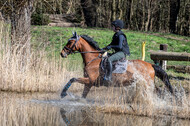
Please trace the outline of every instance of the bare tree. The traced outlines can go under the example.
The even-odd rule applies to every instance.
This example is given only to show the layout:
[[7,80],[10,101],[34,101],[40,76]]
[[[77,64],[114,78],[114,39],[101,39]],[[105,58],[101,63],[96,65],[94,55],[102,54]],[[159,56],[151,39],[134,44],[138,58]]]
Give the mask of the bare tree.
[[180,0],[170,0],[170,20],[169,24],[170,32],[172,33],[176,33],[176,25],[177,17],[179,12],[180,6]]
[[30,30],[31,12],[33,8],[33,4],[34,0],[2,0],[0,4],[1,5],[1,9],[3,13],[3,16],[8,19],[9,18],[10,18],[11,26],[11,44],[13,47],[17,47],[17,49],[18,49],[22,48],[23,54],[28,54],[30,51],[30,38],[31,40]]
[[96,10],[98,3],[97,4],[96,0],[81,0],[81,4],[83,11],[84,16],[86,24],[88,25],[86,26],[95,27],[97,22],[96,23],[96,18],[97,14],[96,16]]
[[189,35],[189,28],[190,0],[108,0],[81,0],[81,4],[83,7],[84,16],[87,26],[109,27],[109,25],[113,20],[118,19],[122,19],[125,23],[126,28],[133,29],[131,30],[153,31],[168,32]]

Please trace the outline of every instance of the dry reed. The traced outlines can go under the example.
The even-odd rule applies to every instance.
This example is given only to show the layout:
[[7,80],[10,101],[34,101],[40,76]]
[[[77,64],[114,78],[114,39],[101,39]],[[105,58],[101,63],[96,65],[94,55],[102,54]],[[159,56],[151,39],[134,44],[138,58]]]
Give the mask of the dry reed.
[[[61,90],[68,80],[74,76],[77,77],[73,72],[70,72],[65,69],[66,64],[70,64],[69,60],[62,60],[61,57],[59,59],[54,57],[48,58],[47,53],[44,48],[39,49],[41,50],[33,51],[31,48],[31,52],[28,53],[30,54],[24,54],[20,52],[22,52],[26,45],[22,45],[22,49],[17,45],[13,47],[10,44],[10,29],[8,25],[3,22],[0,22],[0,77],[0,90],[3,91],[27,92],[57,92]],[[81,86],[72,86],[71,90],[77,89]],[[80,75],[82,74],[77,74]]]

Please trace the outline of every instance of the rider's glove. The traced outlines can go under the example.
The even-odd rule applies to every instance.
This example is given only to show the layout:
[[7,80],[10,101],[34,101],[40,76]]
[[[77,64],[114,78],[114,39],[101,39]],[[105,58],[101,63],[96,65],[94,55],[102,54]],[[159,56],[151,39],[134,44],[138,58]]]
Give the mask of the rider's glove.
[[108,51],[109,50],[111,49],[111,46],[108,46],[106,47]]
[[108,46],[102,49],[103,50],[110,50],[111,48],[111,46]]

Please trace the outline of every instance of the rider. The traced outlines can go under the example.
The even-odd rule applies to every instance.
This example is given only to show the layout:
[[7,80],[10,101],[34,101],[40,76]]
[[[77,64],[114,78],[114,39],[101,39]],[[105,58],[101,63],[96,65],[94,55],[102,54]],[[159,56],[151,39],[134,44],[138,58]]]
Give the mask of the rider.
[[111,81],[112,75],[112,63],[115,61],[117,61],[123,58],[126,58],[126,55],[130,55],[129,47],[128,45],[126,35],[120,30],[122,29],[124,25],[122,20],[116,20],[112,22],[112,28],[115,33],[112,38],[112,42],[107,46],[104,48],[102,49],[105,50],[113,49],[115,52],[110,55],[112,56],[109,56],[107,62],[108,66],[107,71],[105,75],[104,80]]

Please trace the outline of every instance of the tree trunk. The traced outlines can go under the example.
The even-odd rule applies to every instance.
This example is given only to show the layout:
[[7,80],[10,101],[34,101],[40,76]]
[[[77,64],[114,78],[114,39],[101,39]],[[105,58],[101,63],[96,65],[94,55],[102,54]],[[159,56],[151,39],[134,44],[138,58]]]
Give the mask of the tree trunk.
[[148,15],[145,27],[145,31],[148,31],[149,23],[150,25],[151,13],[151,8],[152,0],[149,0],[148,3]]
[[96,20],[96,8],[97,4],[96,0],[81,0],[81,5],[83,10],[85,22],[87,26],[92,27],[96,27],[96,23],[97,25]]
[[130,20],[129,18],[130,25],[129,25],[131,29],[133,26],[133,20],[132,22],[133,12],[134,7],[133,4],[134,4],[133,1],[134,0],[131,0],[130,7]]
[[169,25],[170,31],[171,33],[175,33],[176,31],[176,25],[177,17],[179,12],[180,4],[180,0],[170,0],[170,20]]
[[112,9],[113,15],[112,20],[116,20],[116,1],[114,0],[112,2]]
[[146,16],[145,12],[146,14],[145,7],[145,2],[146,1],[142,0],[142,14],[143,12],[142,19],[142,26],[141,30],[144,31],[145,27],[145,14]]
[[0,11],[0,21],[4,20],[3,19],[2,13]]
[[126,25],[126,27],[129,28],[130,28],[130,24],[131,14],[130,16],[131,12],[131,1],[133,0],[127,0],[127,4],[126,7],[127,5],[126,11],[126,15],[125,19],[127,27]]
[[119,14],[119,19],[122,20],[123,16],[123,10],[121,6],[122,4],[122,0],[119,0],[118,6],[120,15]]
[[11,13],[11,44],[13,47],[13,49],[17,48],[18,51],[23,51],[18,53],[27,54],[31,53],[30,52],[30,43],[31,35],[30,31],[31,23],[30,24],[31,19],[31,15],[33,0],[27,0],[29,1],[25,1],[21,7],[18,6],[18,3],[14,2],[12,2],[12,5],[13,9]]

